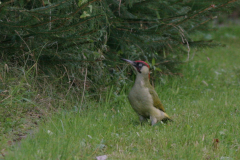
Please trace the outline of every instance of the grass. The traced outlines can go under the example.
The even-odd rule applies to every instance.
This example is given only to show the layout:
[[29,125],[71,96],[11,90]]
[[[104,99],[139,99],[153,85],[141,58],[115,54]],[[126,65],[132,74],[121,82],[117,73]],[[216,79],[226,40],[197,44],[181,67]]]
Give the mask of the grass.
[[[77,106],[72,106],[72,110],[63,110],[50,117],[38,127],[34,134],[30,134],[26,139],[17,144],[6,149],[8,153],[4,159],[93,159],[98,156],[107,155],[109,159],[220,159],[224,160],[228,159],[240,159],[240,111],[239,107],[240,103],[239,99],[240,95],[240,63],[239,52],[240,32],[239,27],[231,27],[221,29],[212,36],[220,41],[225,43],[226,47],[205,49],[198,51],[194,59],[190,62],[183,65],[182,68],[183,77],[177,77],[163,76],[159,81],[155,83],[155,87],[163,104],[168,114],[174,119],[174,123],[163,124],[159,123],[152,127],[147,123],[141,126],[136,115],[127,100],[125,90],[129,90],[131,84],[124,87],[119,95],[114,94],[114,88],[108,91],[108,95],[105,101],[98,103],[91,101],[85,104],[86,108],[79,111]],[[217,138],[219,142],[213,142]]]

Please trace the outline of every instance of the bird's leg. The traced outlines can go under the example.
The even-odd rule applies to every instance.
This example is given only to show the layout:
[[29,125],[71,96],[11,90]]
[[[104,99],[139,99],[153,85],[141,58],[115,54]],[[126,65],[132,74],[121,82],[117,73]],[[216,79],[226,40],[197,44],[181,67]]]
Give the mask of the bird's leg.
[[151,125],[153,126],[153,125],[157,123],[157,118],[156,118],[152,116],[150,116]]
[[139,119],[141,124],[141,126],[143,122],[147,120],[147,119],[140,115],[139,114]]

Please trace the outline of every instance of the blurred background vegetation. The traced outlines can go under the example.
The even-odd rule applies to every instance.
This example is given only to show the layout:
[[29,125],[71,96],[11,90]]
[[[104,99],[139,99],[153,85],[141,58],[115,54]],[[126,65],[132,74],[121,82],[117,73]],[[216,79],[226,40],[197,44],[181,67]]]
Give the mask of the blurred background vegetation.
[[[206,47],[220,46],[221,44],[213,42],[212,37],[208,34],[220,26],[225,24],[226,19],[232,23],[240,23],[235,19],[239,17],[239,1],[233,0],[196,1],[192,0],[150,0],[146,1],[140,0],[123,1],[115,0],[32,0],[5,0],[0,2],[0,111],[0,135],[13,131],[15,127],[24,128],[30,119],[34,119],[33,125],[38,124],[36,119],[51,113],[59,108],[70,109],[87,108],[86,98],[99,102],[106,99],[105,93],[113,89],[116,96],[126,88],[127,83],[134,81],[132,70],[119,60],[123,58],[134,60],[140,59],[149,62],[152,71],[151,78],[153,84],[162,74],[181,76],[181,71],[178,66],[191,60],[197,50]],[[197,34],[202,38],[195,38]]]

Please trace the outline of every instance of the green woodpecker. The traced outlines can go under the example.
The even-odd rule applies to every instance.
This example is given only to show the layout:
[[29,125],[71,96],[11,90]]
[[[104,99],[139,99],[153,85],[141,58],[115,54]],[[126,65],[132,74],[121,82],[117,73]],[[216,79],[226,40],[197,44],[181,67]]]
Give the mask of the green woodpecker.
[[135,83],[128,96],[130,103],[135,112],[139,115],[139,118],[141,123],[146,120],[150,118],[151,124],[152,125],[153,125],[159,121],[163,121],[170,120],[172,119],[165,113],[165,110],[158,96],[158,95],[151,84],[149,80],[150,76],[149,66],[146,62],[142,61],[133,61],[126,59],[121,59],[132,65],[136,72],[137,73]]

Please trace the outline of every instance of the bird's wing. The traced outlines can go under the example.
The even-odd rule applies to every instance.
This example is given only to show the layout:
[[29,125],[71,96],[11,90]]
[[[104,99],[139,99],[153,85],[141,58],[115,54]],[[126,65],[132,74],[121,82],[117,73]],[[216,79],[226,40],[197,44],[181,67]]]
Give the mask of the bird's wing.
[[149,86],[149,91],[151,95],[153,98],[153,104],[155,108],[156,106],[156,108],[161,110],[161,111],[165,112],[165,110],[158,96],[158,95],[152,86],[150,88]]

